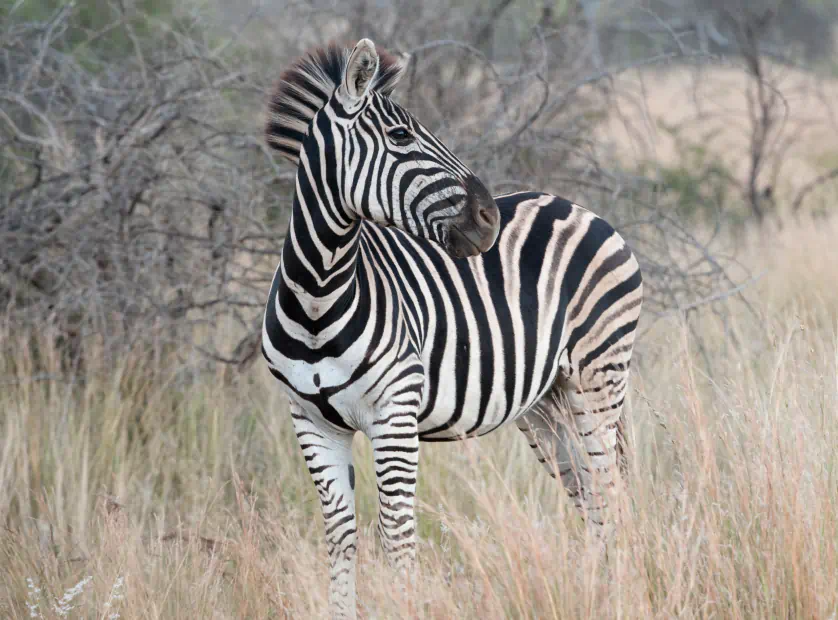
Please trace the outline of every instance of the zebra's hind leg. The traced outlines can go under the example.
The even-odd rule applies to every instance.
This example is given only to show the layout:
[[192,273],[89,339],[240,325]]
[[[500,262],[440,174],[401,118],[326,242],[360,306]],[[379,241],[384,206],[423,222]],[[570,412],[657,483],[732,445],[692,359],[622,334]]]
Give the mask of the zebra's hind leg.
[[542,463],[553,477],[560,478],[569,496],[597,538],[608,540],[613,529],[613,520],[608,520],[606,513],[616,493],[617,481],[623,460],[620,454],[623,440],[618,440],[622,423],[621,415],[622,399],[611,398],[604,389],[586,393],[567,374],[562,374],[550,392],[530,411],[517,420],[517,424]]
[[325,423],[317,424],[299,407],[292,401],[291,410],[295,431],[320,500],[325,524],[325,534],[330,563],[330,580],[329,591],[330,613],[333,618],[350,619],[356,618],[355,568],[356,564],[356,522],[354,489],[355,479],[352,457],[353,433],[341,433],[325,428]]

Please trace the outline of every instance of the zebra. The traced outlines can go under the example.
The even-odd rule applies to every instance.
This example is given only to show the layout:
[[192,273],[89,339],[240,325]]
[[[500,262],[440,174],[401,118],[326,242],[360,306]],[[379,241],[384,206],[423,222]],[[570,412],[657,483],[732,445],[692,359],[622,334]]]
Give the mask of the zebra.
[[322,506],[330,570],[329,603],[333,617],[354,618],[356,557],[355,474],[352,456],[353,435],[360,430],[371,440],[379,500],[378,534],[388,561],[404,575],[411,575],[416,539],[414,512],[420,441],[448,441],[480,436],[514,421],[552,477],[558,477],[590,527],[604,537],[612,527],[605,510],[616,493],[624,459],[623,410],[634,338],[642,301],[642,280],[636,257],[611,226],[585,208],[546,193],[524,192],[493,197],[472,171],[391,96],[409,61],[408,55],[393,55],[362,38],[351,50],[330,44],[299,57],[281,76],[268,104],[265,141],[298,168],[289,228],[265,307],[261,354],[289,397],[293,427]]

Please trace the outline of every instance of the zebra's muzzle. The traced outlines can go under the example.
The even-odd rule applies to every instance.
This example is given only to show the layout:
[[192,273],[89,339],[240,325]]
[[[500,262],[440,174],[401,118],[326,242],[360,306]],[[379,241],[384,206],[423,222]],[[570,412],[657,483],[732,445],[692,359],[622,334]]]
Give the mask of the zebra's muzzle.
[[493,198],[484,185],[476,177],[470,176],[464,184],[466,194],[463,207],[459,215],[450,224],[446,249],[453,258],[462,258],[474,256],[487,251],[493,247],[499,232],[500,224],[500,214],[497,206]]

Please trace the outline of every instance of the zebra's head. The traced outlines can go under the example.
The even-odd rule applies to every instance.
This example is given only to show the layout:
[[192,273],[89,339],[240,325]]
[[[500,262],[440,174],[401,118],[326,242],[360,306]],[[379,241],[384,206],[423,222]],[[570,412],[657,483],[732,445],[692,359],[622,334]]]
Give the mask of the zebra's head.
[[319,49],[299,59],[282,76],[270,102],[267,126],[267,142],[284,156],[327,184],[332,198],[340,201],[341,211],[351,217],[368,219],[383,225],[397,227],[412,235],[439,243],[451,256],[458,258],[477,255],[491,248],[498,234],[500,219],[498,208],[486,187],[450,150],[407,111],[389,98],[407,66],[407,56],[397,57],[377,48],[369,39],[362,39],[351,50],[333,46]]

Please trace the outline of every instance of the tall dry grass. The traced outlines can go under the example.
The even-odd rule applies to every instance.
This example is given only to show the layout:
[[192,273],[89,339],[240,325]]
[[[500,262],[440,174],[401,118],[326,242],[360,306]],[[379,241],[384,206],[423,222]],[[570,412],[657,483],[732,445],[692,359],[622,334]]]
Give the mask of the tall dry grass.
[[[624,528],[605,563],[584,548],[577,516],[513,427],[458,445],[423,445],[420,472],[420,549],[415,605],[421,618],[834,618],[838,612],[838,248],[838,221],[813,225],[790,225],[766,240],[742,240],[749,265],[766,274],[748,293],[757,316],[736,307],[727,326],[707,315],[700,326],[710,367],[677,317],[660,323],[644,337],[634,372],[630,415],[633,458]],[[278,388],[260,365],[232,385],[220,376],[193,382],[167,374],[153,356],[138,353],[75,383],[35,374],[35,367],[61,369],[53,352],[6,330],[0,410],[0,618],[312,618],[325,614],[328,575],[318,502],[295,441]],[[396,588],[374,537],[375,487],[368,442],[356,440],[360,526],[359,593],[362,618],[406,618],[409,601]]]

